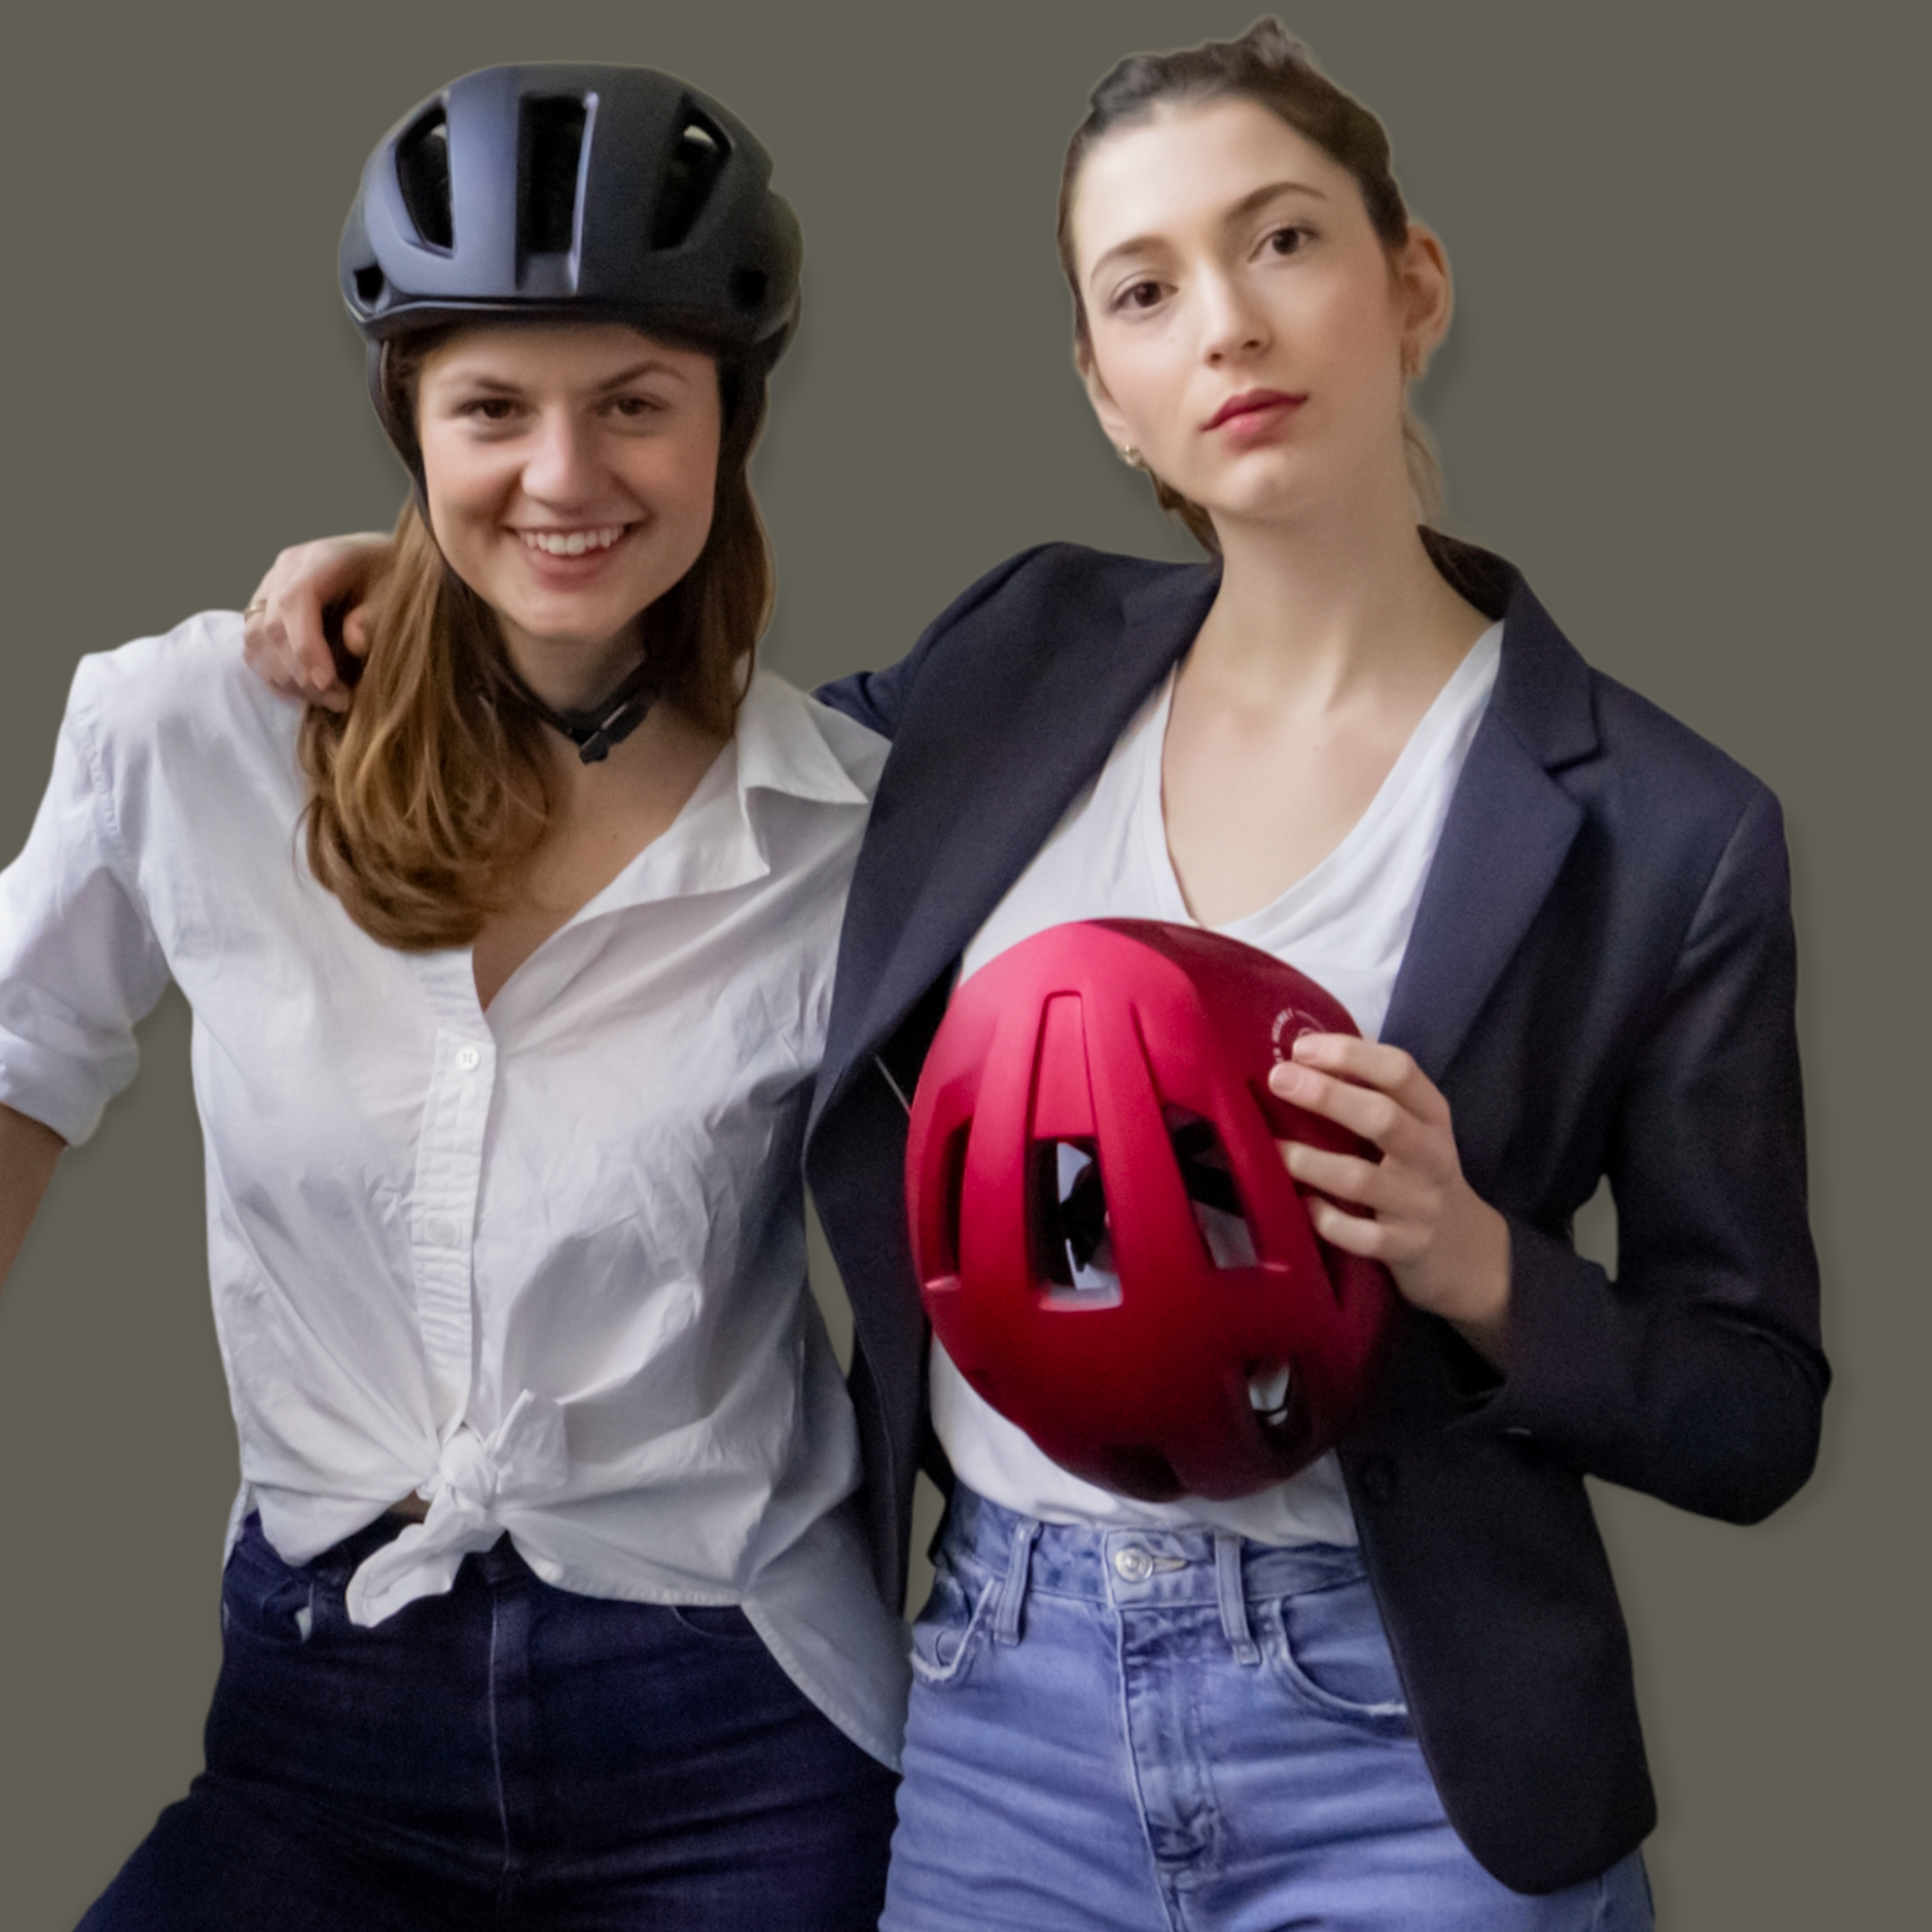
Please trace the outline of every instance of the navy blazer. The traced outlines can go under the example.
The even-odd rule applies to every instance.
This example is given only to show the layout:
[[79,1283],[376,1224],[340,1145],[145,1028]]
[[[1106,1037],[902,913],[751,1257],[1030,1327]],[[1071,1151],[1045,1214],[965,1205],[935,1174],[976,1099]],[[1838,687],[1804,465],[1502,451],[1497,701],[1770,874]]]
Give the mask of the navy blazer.
[[[1793,1011],[1794,957],[1781,820],[1772,793],[1724,754],[1580,659],[1510,565],[1425,531],[1436,564],[1472,603],[1505,625],[1497,683],[1456,789],[1382,1033],[1409,1051],[1448,1098],[1466,1177],[1509,1219],[1512,1242],[1509,1365],[1500,1377],[1442,1321],[1407,1309],[1370,1412],[1339,1448],[1362,1545],[1421,1743],[1453,1824],[1487,1869],[1520,1891],[1549,1890],[1604,1871],[1655,1824],[1623,1621],[1582,1479],[1590,1474],[1735,1523],[1759,1519],[1792,1494],[1812,1469],[1827,1371],[1819,1344]],[[867,1511],[881,1587],[896,1604],[905,1572],[912,1474],[923,1450],[925,1336],[903,1218],[904,1108],[968,941],[1106,758],[1119,734],[1191,643],[1215,594],[1216,573],[1054,545],[1014,558],[964,593],[892,670],[848,678],[822,695],[894,740],[853,884],[807,1157],[808,1175],[857,1321],[853,1387],[866,1455]],[[1607,1174],[1619,1211],[1616,1278],[1574,1253],[1571,1219]]]

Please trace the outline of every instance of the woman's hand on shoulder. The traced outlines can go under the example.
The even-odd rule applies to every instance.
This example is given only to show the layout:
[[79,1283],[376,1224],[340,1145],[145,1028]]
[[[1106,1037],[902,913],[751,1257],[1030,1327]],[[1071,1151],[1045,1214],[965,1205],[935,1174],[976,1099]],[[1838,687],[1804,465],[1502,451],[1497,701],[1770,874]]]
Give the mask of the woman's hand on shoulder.
[[244,610],[244,659],[257,675],[279,694],[334,710],[348,708],[351,689],[341,676],[325,628],[325,614],[340,609],[341,643],[352,657],[361,659],[368,652],[371,625],[370,591],[387,559],[390,540],[380,533],[363,533],[311,541],[282,550]]
[[1474,1191],[1462,1174],[1447,1101],[1406,1051],[1341,1034],[1307,1034],[1295,1041],[1291,1058],[1274,1068],[1269,1086],[1279,1098],[1351,1130],[1380,1151],[1379,1160],[1336,1153],[1293,1141],[1280,1143],[1289,1172],[1303,1187],[1320,1191],[1306,1201],[1315,1231],[1333,1246],[1384,1262],[1407,1302],[1450,1322],[1492,1363],[1503,1366],[1509,1292],[1510,1238],[1506,1219]]

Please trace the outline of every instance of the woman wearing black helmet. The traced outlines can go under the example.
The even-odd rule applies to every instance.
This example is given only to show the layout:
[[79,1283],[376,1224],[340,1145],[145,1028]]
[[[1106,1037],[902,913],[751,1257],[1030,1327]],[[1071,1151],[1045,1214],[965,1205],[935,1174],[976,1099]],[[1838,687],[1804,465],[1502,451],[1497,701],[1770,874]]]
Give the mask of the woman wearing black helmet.
[[215,1308],[242,1454],[206,1769],[87,1917],[88,1927],[855,1926],[877,1914],[905,1687],[903,1627],[878,1601],[848,1501],[858,1479],[855,1423],[805,1280],[797,1154],[825,1018],[838,915],[884,745],[749,663],[772,581],[746,467],[797,302],[798,234],[757,141],[725,109],[666,75],[606,67],[492,69],[455,83],[404,120],[373,156],[341,246],[343,291],[366,338],[376,405],[414,479],[354,709],[291,713],[240,667],[241,620],[217,613],[81,665],[35,831],[0,884],[0,1263],[9,1263],[63,1145],[84,1138],[133,1071],[132,1026],[173,976],[193,1007]]
[[[906,1104],[955,982],[1041,927],[1085,916],[1150,916],[1232,929],[1341,991],[1367,1039],[1310,1035],[1274,1078],[1279,1093],[1374,1141],[1380,1160],[1290,1149],[1326,1240],[1389,1263],[1404,1301],[1384,1378],[1332,1457],[1255,1496],[1144,1507],[1072,1478],[931,1357],[932,1422],[958,1480],[919,1647],[887,1927],[1147,1927],[1641,1928],[1651,1917],[1637,1847],[1654,1821],[1624,1629],[1582,1479],[1592,1474],[1733,1522],[1764,1516],[1808,1475],[1826,1378],[1807,1224],[1787,874],[1775,801],[1723,755],[1582,662],[1509,564],[1417,525],[1418,467],[1406,394],[1448,324],[1447,260],[1402,203],[1381,127],[1267,21],[1236,42],[1124,61],[1097,89],[1062,175],[1061,235],[1081,368],[1103,427],[1214,556],[1185,569],[1052,544],[1011,560],[958,598],[902,664],[828,693],[895,741],[854,886],[807,1165],[855,1309],[873,1529],[885,1575],[903,1550],[926,1342],[898,1197]],[[1570,1220],[1607,1175],[1620,1211],[1617,1279],[1574,1252]],[[275,580],[292,623],[306,559]]]

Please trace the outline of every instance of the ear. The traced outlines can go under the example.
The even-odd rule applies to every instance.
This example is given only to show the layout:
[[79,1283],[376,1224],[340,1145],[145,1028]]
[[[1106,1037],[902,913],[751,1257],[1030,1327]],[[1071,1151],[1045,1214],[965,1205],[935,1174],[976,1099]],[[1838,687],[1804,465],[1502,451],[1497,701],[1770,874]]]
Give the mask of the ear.
[[1417,377],[1425,372],[1430,356],[1447,332],[1453,309],[1453,287],[1445,250],[1432,231],[1419,224],[1411,224],[1404,245],[1391,256],[1391,273],[1401,319],[1405,373]]
[[1098,370],[1091,347],[1083,343],[1076,346],[1074,357],[1075,366],[1103,431],[1118,453],[1134,447],[1135,438],[1113,401]]

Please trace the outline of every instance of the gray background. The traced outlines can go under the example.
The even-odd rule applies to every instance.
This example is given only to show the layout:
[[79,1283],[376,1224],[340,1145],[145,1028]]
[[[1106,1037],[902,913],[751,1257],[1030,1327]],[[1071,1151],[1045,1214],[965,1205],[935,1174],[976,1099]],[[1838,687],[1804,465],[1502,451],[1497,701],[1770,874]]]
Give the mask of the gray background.
[[[1414,208],[1444,235],[1459,277],[1459,318],[1423,399],[1451,480],[1452,526],[1517,558],[1582,648],[1759,771],[1788,803],[1806,963],[1802,1008],[1836,1386],[1820,1474],[1772,1524],[1740,1532],[1612,1491],[1599,1497],[1635,1634],[1664,1822],[1649,1850],[1666,1926],[1780,1928],[1895,1924],[1914,1901],[1924,1517],[1906,1410],[1926,1357],[1923,1253],[1904,1212],[1924,1059],[1916,1001],[1924,861],[1906,832],[1927,642],[1907,518],[1923,508],[1924,246],[1906,191],[1924,29],[1862,0],[1814,14],[1758,5],[1309,4],[1287,14],[1333,73],[1385,115]],[[78,1],[10,28],[6,149],[8,390],[0,853],[25,835],[75,658],[214,605],[238,605],[281,541],[389,520],[400,483],[362,398],[357,346],[333,294],[333,242],[366,149],[412,101],[464,68],[510,58],[638,59],[681,71],[741,112],[770,144],[808,236],[808,306],[758,470],[783,571],[769,659],[802,681],[894,658],[958,587],[1018,545],[1047,537],[1186,555],[1095,430],[1070,374],[1050,227],[1058,154],[1091,81],[1120,52],[1241,30],[1255,4],[547,5],[104,8]],[[216,1654],[217,1555],[236,1462],[208,1307],[184,1010],[171,995],[145,1029],[146,1074],[61,1172],[0,1314],[0,1921],[26,1932],[67,1926],[193,1769]]]

